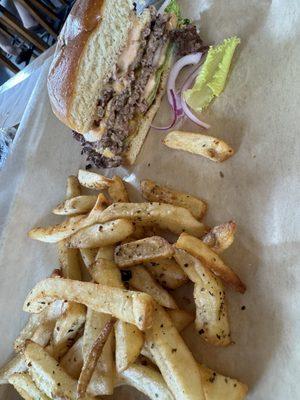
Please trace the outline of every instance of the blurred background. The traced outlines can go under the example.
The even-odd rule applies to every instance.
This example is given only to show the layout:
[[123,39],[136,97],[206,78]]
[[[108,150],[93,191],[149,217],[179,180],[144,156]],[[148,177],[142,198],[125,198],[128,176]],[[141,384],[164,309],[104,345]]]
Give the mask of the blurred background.
[[0,86],[10,78],[23,69],[30,63],[38,57],[55,43],[59,32],[74,2],[71,0],[0,0]]
[[75,0],[0,0],[0,170],[2,169],[13,145],[18,127],[29,100],[38,82],[39,77],[44,68],[49,68],[58,35],[72,7]]

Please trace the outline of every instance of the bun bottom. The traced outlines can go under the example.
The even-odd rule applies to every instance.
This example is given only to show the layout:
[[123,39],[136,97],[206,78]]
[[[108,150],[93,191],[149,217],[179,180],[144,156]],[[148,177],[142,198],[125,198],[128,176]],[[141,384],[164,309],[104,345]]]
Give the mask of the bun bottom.
[[123,165],[133,165],[141,149],[144,142],[149,131],[153,120],[159,108],[166,89],[168,77],[171,68],[173,56],[172,52],[171,52],[161,77],[161,80],[157,94],[153,104],[141,120],[137,134],[132,137],[130,141],[129,146],[126,151],[123,155]]

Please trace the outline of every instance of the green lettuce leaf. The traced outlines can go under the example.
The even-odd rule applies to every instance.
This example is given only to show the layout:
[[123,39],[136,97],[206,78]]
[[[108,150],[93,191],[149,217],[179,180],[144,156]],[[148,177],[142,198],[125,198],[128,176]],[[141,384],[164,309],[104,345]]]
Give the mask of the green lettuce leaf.
[[156,97],[157,92],[160,84],[162,74],[165,69],[167,64],[169,64],[170,60],[170,58],[172,55],[173,46],[171,45],[169,45],[166,51],[166,58],[164,64],[156,71],[155,80],[155,85],[152,91],[146,100],[149,107],[151,106],[151,105],[154,101]]
[[167,7],[166,7],[164,12],[167,13],[174,13],[177,17],[179,20],[181,17],[181,10],[177,0],[171,0],[171,1]]
[[234,52],[237,46],[240,42],[240,38],[235,37],[223,40],[224,42],[216,46],[209,47],[210,48],[205,61],[197,78],[193,87],[184,92],[184,97],[189,106],[195,111],[200,112],[209,105],[213,98],[219,96],[224,89]]

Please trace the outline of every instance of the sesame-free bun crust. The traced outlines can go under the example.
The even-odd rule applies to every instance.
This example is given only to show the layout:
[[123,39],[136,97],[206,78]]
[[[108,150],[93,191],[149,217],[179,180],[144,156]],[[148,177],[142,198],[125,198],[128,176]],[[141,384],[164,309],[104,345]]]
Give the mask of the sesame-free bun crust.
[[58,40],[55,55],[48,75],[48,92],[53,111],[58,118],[66,125],[80,133],[84,133],[91,129],[95,116],[97,101],[100,92],[110,76],[117,61],[118,57],[128,38],[128,34],[132,24],[133,0],[78,0],[69,14]]

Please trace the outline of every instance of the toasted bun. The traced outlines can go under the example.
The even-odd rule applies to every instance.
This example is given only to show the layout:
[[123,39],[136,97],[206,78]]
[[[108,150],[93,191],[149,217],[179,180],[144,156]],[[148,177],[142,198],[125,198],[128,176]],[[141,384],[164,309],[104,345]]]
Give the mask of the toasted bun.
[[98,96],[104,85],[110,77],[122,48],[126,45],[128,34],[132,25],[133,7],[133,0],[85,0],[76,2],[64,25],[60,35],[52,64],[50,68],[48,80],[48,92],[53,111],[60,120],[72,129],[80,133],[86,132],[91,128],[95,115]]
[[146,138],[148,132],[151,126],[151,124],[160,106],[163,96],[165,92],[169,73],[171,68],[173,58],[173,54],[171,53],[167,61],[166,65],[162,74],[159,88],[154,102],[145,115],[142,120],[139,127],[138,132],[131,140],[128,148],[124,156],[124,164],[130,165],[134,164],[137,157]]

